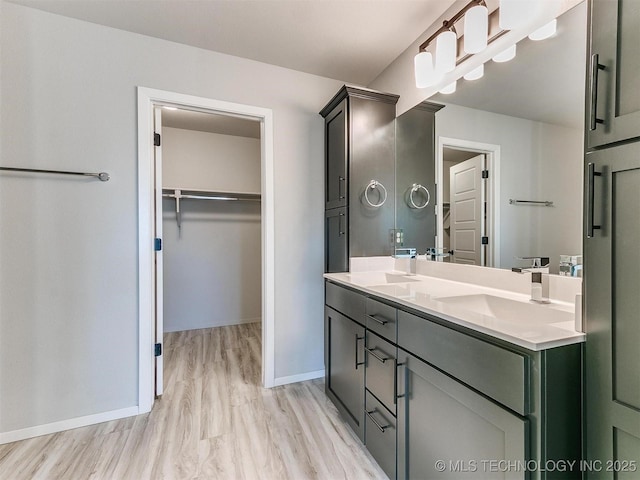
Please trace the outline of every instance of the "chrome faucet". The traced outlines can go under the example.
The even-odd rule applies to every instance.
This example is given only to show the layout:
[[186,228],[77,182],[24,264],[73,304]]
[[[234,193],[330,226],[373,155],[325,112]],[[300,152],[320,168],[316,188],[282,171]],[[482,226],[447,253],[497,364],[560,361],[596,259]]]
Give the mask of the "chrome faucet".
[[407,275],[416,275],[417,271],[417,253],[415,248],[396,248],[394,256],[396,258],[408,258],[409,260]]
[[447,257],[453,254],[453,251],[449,250],[444,249],[446,248],[433,247],[429,247],[427,250],[427,256],[432,260],[436,260],[437,257]]
[[531,296],[530,301],[537,303],[546,304],[550,303],[549,296],[549,276],[548,263],[545,267],[535,266],[528,268],[520,268],[516,267],[512,268],[512,271],[518,273],[531,273]]

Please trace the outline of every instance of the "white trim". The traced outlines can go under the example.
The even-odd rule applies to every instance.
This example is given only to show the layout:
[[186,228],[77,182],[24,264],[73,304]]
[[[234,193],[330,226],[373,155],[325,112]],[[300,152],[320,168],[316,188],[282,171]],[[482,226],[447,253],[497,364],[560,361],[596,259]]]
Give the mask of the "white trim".
[[139,411],[138,407],[130,407],[126,408],[64,420],[56,422],[0,433],[0,445],[35,437],[59,432],[72,429],[133,416],[138,415]]
[[151,149],[153,132],[152,115],[154,105],[172,105],[204,112],[211,112],[250,117],[261,120],[262,232],[262,329],[263,344],[262,375],[263,387],[275,386],[275,334],[275,304],[274,300],[275,282],[275,257],[273,139],[273,113],[269,109],[142,87],[138,87],[138,155],[139,271],[139,406],[140,414],[150,411],[154,402],[153,387],[153,294],[152,278],[153,258],[153,201],[152,154]]
[[275,378],[274,382],[274,386],[278,386],[310,380],[321,378],[325,376],[325,369],[321,370],[315,371],[283,377]]
[[[465,150],[487,154],[487,168],[489,172],[487,199],[490,207],[486,226],[491,245],[487,260],[487,266],[500,267],[500,233],[499,229],[500,219],[500,145],[490,144],[448,137],[438,136],[437,140],[436,161],[436,183],[441,187],[437,187],[437,219],[443,219],[443,170],[443,148],[450,147],[460,150]],[[443,223],[438,220],[436,233],[437,237],[436,245],[439,249],[443,247]]]

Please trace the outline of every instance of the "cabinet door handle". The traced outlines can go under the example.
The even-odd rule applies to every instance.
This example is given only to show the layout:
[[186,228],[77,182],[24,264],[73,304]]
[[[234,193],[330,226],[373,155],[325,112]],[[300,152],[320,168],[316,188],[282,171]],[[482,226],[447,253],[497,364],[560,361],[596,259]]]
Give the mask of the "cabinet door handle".
[[375,358],[381,362],[381,363],[385,363],[386,361],[391,359],[391,357],[383,357],[374,352],[376,347],[373,348],[373,349],[369,348],[365,348],[366,352],[370,354]]
[[345,228],[343,228],[343,222],[345,218],[345,214],[343,213],[339,213],[339,229],[338,236],[342,236],[345,235]]
[[594,189],[594,180],[596,176],[600,176],[603,174],[600,172],[595,172],[595,163],[588,163],[588,190],[587,221],[587,238],[593,238],[594,234],[594,230],[602,228],[600,225],[594,225]]
[[365,362],[358,362],[358,341],[363,340],[364,340],[365,336],[360,337],[356,332],[355,337],[355,350],[354,348],[355,356],[355,369],[357,370],[360,365],[364,365]]
[[406,395],[404,394],[399,394],[398,391],[398,384],[400,377],[397,371],[398,367],[405,366],[405,363],[400,363],[396,361],[396,376],[394,384],[394,404],[396,404],[398,399],[403,397]]
[[345,178],[341,176],[339,176],[338,179],[339,184],[338,187],[338,196],[339,200],[341,200],[345,199],[345,197],[344,192],[343,194],[344,189],[343,185],[345,184]]
[[591,57],[591,89],[590,128],[591,131],[596,130],[597,124],[603,124],[604,120],[597,117],[597,107],[598,85],[599,70],[605,70],[605,66],[599,63],[599,55],[594,53]]
[[381,432],[384,433],[386,429],[390,427],[391,426],[390,424],[382,425],[377,421],[375,419],[372,414],[377,412],[376,408],[375,410],[369,411],[365,409],[365,412],[368,417]]
[[367,315],[367,317],[381,325],[385,325],[388,323],[390,323],[386,320],[384,320],[377,318],[378,317],[374,314],[375,315]]

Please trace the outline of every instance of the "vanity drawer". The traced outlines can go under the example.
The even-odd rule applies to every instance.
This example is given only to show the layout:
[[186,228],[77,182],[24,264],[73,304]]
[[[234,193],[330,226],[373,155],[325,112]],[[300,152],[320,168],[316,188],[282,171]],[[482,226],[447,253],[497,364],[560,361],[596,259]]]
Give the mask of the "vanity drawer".
[[377,333],[381,336],[395,343],[397,339],[397,310],[393,307],[371,298],[366,298],[366,327],[371,330]]
[[365,402],[365,446],[391,480],[396,478],[396,418],[388,412],[385,408],[371,393],[367,391]]
[[365,296],[337,285],[329,282],[325,282],[325,301],[326,305],[338,311],[356,321],[364,325],[365,323]]
[[398,345],[434,366],[518,413],[524,415],[529,414],[529,372],[528,357],[473,337],[409,313],[398,311]]
[[395,413],[396,360],[397,350],[395,346],[373,333],[367,330],[365,342],[365,376],[366,388],[371,392],[391,411]]

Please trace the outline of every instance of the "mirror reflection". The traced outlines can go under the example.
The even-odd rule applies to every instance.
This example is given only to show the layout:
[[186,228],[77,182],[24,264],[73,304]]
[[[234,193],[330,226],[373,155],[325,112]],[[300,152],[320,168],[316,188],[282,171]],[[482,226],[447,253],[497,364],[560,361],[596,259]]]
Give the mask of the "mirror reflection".
[[[531,265],[527,257],[549,257],[551,273],[559,273],[560,255],[581,255],[582,209],[582,178],[585,56],[586,48],[586,6],[583,2],[558,18],[556,35],[543,41],[534,41],[526,38],[517,44],[517,57],[506,63],[487,62],[483,77],[474,81],[459,79],[455,93],[447,95],[440,93],[428,99],[446,106],[436,113],[434,182],[436,183],[436,215],[432,218],[435,238],[426,230],[428,240],[442,252],[454,252],[451,256],[441,256],[439,260],[506,268]],[[397,171],[403,170],[403,156],[397,155]],[[411,111],[397,118],[400,122]]]

